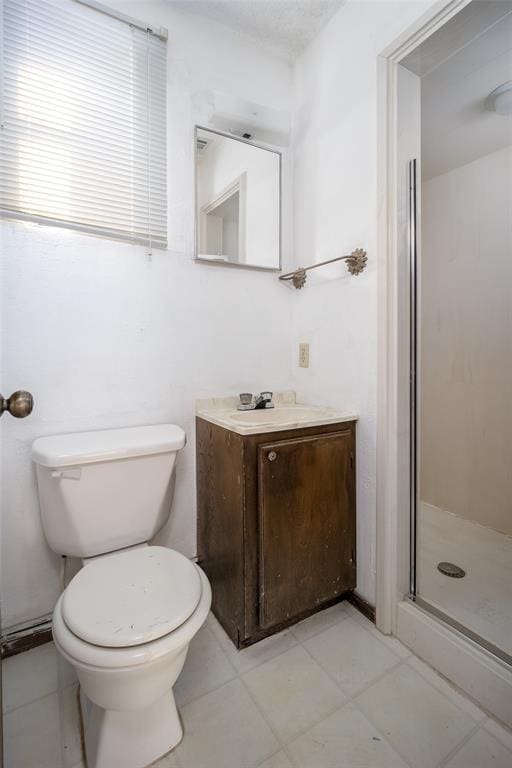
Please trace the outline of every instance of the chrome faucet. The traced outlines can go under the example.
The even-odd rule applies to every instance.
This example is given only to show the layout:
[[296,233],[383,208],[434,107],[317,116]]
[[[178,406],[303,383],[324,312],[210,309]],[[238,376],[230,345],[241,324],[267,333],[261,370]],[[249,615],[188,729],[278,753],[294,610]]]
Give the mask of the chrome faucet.
[[270,391],[262,391],[258,397],[256,397],[254,408],[256,409],[273,408],[274,406],[272,401],[272,397],[273,393]]
[[239,395],[240,399],[240,403],[238,406],[238,410],[249,410],[273,408],[274,404],[272,401],[272,397],[273,393],[270,391],[263,391],[257,397],[253,397],[252,393],[242,393]]

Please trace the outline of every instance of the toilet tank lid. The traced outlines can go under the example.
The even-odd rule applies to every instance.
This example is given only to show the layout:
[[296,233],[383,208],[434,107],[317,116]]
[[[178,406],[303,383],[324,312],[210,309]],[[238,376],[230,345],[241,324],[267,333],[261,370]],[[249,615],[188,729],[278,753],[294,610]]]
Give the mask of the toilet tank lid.
[[125,458],[171,452],[179,450],[185,445],[186,437],[185,432],[178,426],[171,424],[152,425],[75,433],[42,437],[35,440],[32,446],[32,458],[35,463],[49,467],[66,467]]

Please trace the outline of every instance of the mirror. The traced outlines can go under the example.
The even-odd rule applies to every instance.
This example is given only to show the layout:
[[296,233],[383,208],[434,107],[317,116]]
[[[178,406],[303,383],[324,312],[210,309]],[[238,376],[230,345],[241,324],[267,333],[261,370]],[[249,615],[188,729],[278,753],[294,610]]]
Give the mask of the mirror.
[[281,157],[280,153],[253,144],[246,140],[196,126],[196,259],[263,269],[280,269],[280,239]]

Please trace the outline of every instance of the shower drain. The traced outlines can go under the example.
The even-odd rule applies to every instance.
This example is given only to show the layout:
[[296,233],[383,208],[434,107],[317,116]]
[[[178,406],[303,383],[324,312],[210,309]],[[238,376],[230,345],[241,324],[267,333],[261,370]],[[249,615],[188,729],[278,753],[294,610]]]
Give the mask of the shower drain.
[[463,578],[466,574],[464,570],[460,567],[455,564],[448,562],[440,562],[437,566],[438,570],[443,574],[451,578]]

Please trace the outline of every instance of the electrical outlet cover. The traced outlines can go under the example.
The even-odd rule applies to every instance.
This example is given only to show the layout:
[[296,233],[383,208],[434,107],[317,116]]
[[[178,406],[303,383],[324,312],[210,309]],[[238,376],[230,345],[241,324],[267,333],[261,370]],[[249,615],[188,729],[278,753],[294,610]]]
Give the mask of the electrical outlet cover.
[[299,343],[299,367],[305,368],[309,368],[309,343]]

